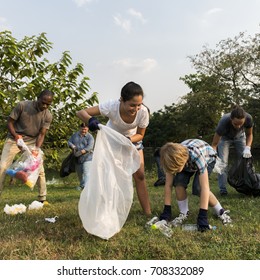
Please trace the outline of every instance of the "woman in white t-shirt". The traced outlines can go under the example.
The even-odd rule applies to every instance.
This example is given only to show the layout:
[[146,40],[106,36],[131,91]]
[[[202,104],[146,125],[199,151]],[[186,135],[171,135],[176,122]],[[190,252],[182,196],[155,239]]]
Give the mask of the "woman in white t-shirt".
[[146,129],[149,123],[149,112],[146,106],[143,105],[143,91],[140,85],[133,82],[129,82],[121,89],[121,96],[119,100],[112,100],[77,112],[77,116],[84,122],[88,122],[90,131],[95,131],[99,129],[98,125],[99,121],[94,116],[102,115],[109,118],[107,125],[108,126],[125,136],[135,145],[139,152],[141,163],[140,168],[132,175],[135,181],[138,198],[145,214],[149,216],[151,213],[149,198],[144,173],[144,158],[142,141],[144,137]]

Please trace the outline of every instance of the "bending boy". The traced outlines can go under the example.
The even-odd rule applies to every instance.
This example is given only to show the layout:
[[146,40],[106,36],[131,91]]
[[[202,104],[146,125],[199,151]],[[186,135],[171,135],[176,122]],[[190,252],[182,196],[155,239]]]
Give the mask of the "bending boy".
[[232,221],[228,214],[230,212],[224,210],[214,194],[210,191],[209,180],[209,175],[212,171],[216,162],[217,155],[215,150],[207,143],[198,139],[191,139],[183,141],[182,143],[166,143],[161,149],[161,164],[166,173],[164,210],[159,219],[170,221],[171,219],[171,207],[172,185],[175,187],[177,201],[180,212],[179,216],[170,223],[174,226],[181,225],[187,218],[189,213],[187,193],[186,190],[192,176],[194,176],[192,187],[192,194],[200,196],[200,207],[197,220],[198,230],[201,231],[205,231],[210,229],[207,216],[208,209],[208,205],[211,206],[224,225],[232,223]]

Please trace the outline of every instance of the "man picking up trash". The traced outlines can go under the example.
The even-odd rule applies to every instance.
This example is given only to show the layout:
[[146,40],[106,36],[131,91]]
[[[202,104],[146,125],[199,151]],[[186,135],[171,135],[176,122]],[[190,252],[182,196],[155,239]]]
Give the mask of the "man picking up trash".
[[[52,116],[48,108],[52,103],[54,94],[48,90],[43,90],[35,101],[23,101],[19,102],[9,115],[7,124],[8,130],[7,137],[2,152],[0,164],[0,196],[3,190],[6,171],[12,163],[14,158],[20,151],[18,144],[22,141],[29,146],[35,146],[36,149],[41,147],[44,141],[45,136],[49,128],[52,121]],[[39,174],[38,183],[39,191],[38,200],[43,203],[46,201],[47,192],[45,174],[43,164]]]

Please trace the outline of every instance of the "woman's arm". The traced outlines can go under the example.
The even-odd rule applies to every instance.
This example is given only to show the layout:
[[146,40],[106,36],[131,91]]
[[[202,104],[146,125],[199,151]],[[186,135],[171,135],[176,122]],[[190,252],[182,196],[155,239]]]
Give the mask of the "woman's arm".
[[135,143],[143,140],[143,139],[145,135],[146,128],[142,128],[138,127],[135,135],[133,135],[130,137],[129,137],[131,141],[131,142]]
[[94,116],[97,116],[101,114],[99,108],[99,106],[96,106],[92,107],[84,109],[81,110],[76,113],[77,117],[81,120],[82,120],[83,123],[88,123],[89,119]]
[[253,138],[253,128],[251,127],[252,128],[248,128],[245,130],[246,138],[246,146],[252,147],[250,146],[252,146]]
[[217,146],[221,138],[221,136],[216,133],[215,133],[212,141],[212,145],[211,145],[214,150],[217,151]]

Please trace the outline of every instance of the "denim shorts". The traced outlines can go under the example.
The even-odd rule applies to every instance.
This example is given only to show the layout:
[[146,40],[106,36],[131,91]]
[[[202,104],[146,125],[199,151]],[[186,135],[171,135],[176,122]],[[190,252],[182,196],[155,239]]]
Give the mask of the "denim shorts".
[[[174,176],[173,185],[174,187],[178,186],[182,186],[186,189],[187,188],[191,178],[194,174],[194,177],[192,185],[192,194],[195,195],[200,196],[200,189],[199,178],[199,174],[197,171],[191,172],[193,171],[183,171],[181,172],[176,174],[175,178]],[[214,167],[215,163],[215,161],[214,161],[207,165],[208,175],[210,175]]]
[[139,142],[133,143],[138,151],[141,150],[145,149],[144,148],[143,143],[142,141],[137,141]]

